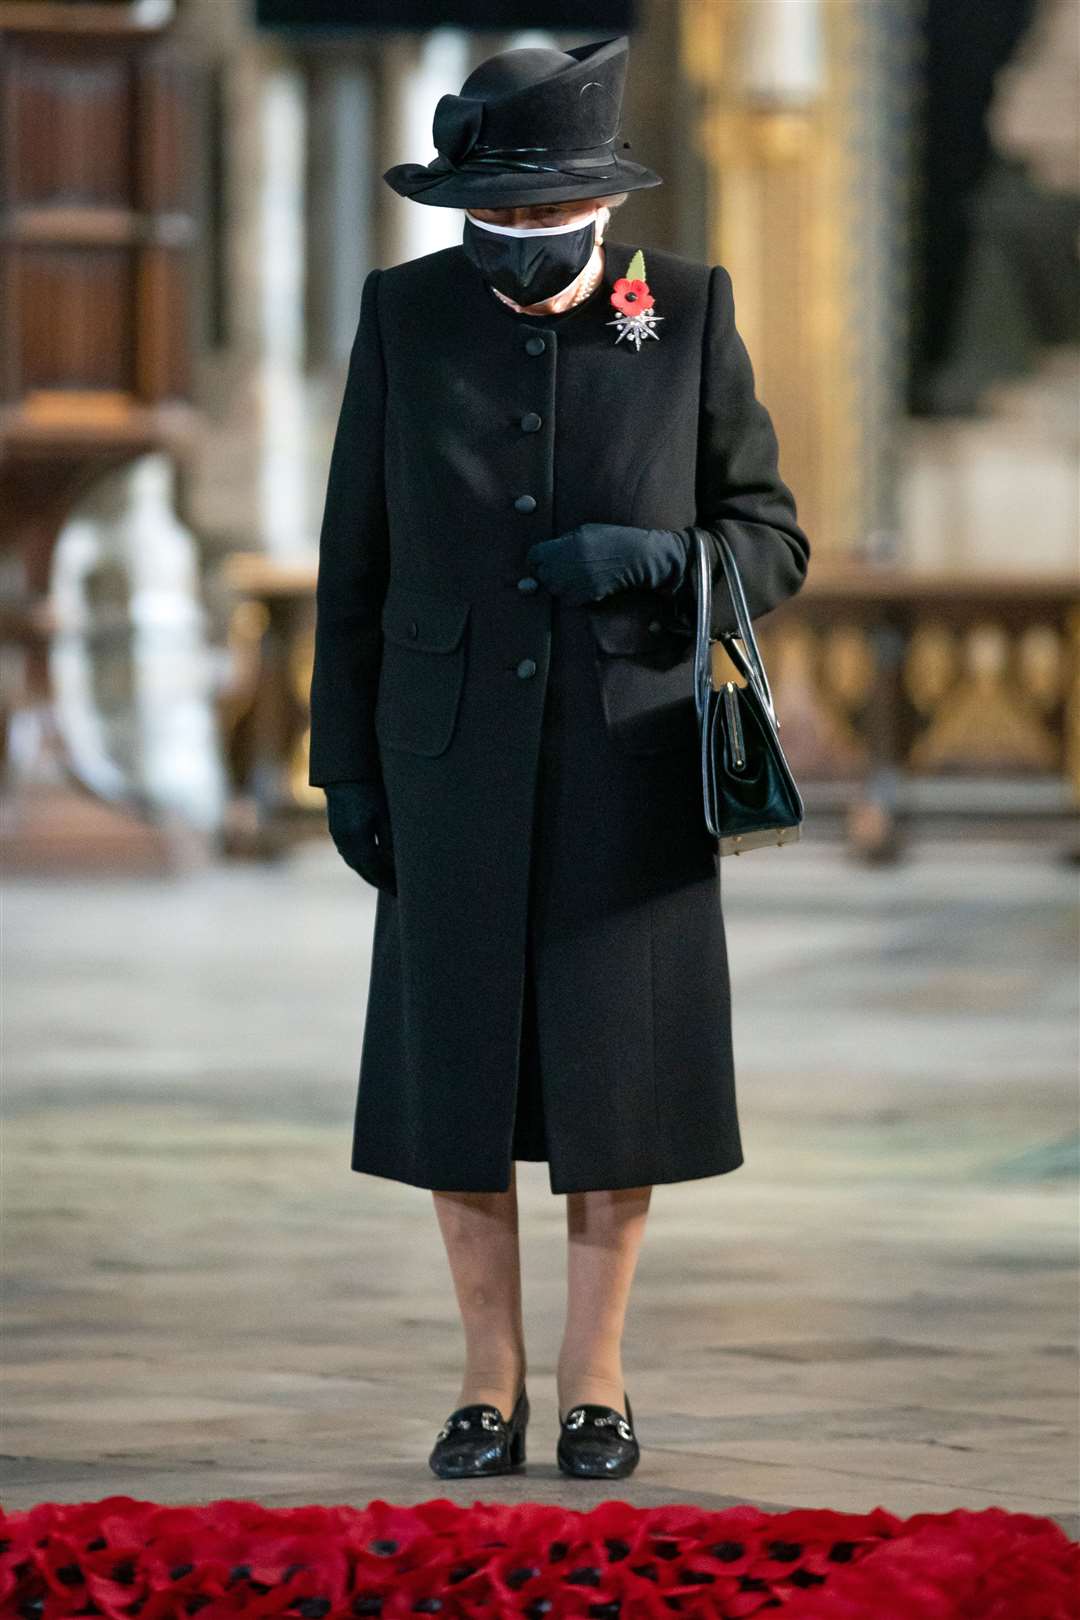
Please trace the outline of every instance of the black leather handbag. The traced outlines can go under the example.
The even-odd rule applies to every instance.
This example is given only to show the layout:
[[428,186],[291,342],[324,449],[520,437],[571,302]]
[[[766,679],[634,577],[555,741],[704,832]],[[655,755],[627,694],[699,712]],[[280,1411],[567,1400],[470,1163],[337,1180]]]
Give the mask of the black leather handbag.
[[693,529],[697,559],[697,611],[694,668],[695,697],[700,729],[702,779],[705,819],[709,831],[718,839],[720,855],[737,854],[758,847],[795,842],[800,836],[804,810],[802,798],[780,744],[771,692],[754,634],[734,553],[722,533],[713,531],[736,616],[737,629],[718,637],[746,684],[728,680],[718,689],[713,686],[710,635],[712,583],[708,545],[699,529]]

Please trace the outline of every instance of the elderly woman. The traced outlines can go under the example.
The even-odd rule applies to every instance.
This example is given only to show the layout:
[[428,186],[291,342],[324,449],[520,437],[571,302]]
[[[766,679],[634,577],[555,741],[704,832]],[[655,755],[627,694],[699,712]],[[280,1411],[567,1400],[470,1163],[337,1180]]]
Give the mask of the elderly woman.
[[[753,617],[796,593],[806,574],[810,549],[778,467],[776,438],[734,323],[731,281],[725,269],[605,236],[612,211],[631,191],[661,182],[617,141],[628,44],[625,36],[570,50],[519,48],[490,57],[436,107],[432,163],[395,165],[384,177],[401,195],[466,211],[461,244],[367,275],[332,457],[320,544],[309,779],[326,790],[330,832],[345,861],[378,891],[351,1168],[431,1190],[464,1329],[465,1363],[459,1395],[427,1461],[442,1478],[505,1473],[524,1462],[527,1403],[514,1161],[547,1161],[551,1191],[568,1196],[568,1301],[557,1372],[559,1466],[570,1475],[619,1478],[640,1458],[620,1355],[624,1320],[653,1185],[726,1173],[741,1164],[718,846],[704,823],[692,678],[694,634],[693,524],[731,542]],[[715,549],[712,635],[736,627]]]

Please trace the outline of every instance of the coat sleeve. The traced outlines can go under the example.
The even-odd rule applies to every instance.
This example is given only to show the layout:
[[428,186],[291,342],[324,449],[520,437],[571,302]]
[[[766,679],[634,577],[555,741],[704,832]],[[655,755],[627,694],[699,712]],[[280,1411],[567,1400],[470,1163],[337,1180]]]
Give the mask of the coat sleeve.
[[[795,500],[778,470],[778,442],[769,412],[756,396],[751,360],[736,326],[731,278],[726,268],[715,264],[711,269],[703,353],[699,423],[695,522],[708,534],[722,531],[734,552],[752,620],[799,591],[807,573],[810,551],[809,540],[797,521]],[[712,637],[737,629],[735,613],[723,573],[718,548],[712,550]],[[683,577],[669,594],[673,620],[692,635],[695,623],[695,558],[691,548]]]
[[386,379],[377,315],[379,269],[370,270],[363,284],[359,322],[351,351],[343,399],[332,450],[319,544],[314,651],[310,696],[309,784],[323,786],[340,781],[377,780],[381,774],[374,724],[375,698],[382,653],[381,611],[388,581],[389,553],[384,476],[384,456]]

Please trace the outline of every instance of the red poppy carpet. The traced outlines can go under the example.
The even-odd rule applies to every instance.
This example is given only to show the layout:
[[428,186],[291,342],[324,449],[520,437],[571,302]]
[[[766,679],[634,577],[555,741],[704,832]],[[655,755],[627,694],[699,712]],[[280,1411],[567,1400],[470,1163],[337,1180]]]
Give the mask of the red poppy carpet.
[[667,1620],[672,1613],[724,1620],[775,1612],[787,1620],[1071,1620],[1080,1615],[1080,1548],[1051,1520],[992,1509],[897,1518],[881,1508],[863,1516],[816,1509],[769,1514],[748,1506],[713,1512],[683,1504],[640,1509],[613,1497],[584,1512],[554,1505],[502,1504],[477,1498],[467,1506],[442,1497],[405,1507],[376,1498],[362,1508],[343,1505],[269,1509],[251,1501],[223,1499],[201,1506],[164,1506],[119,1495],[76,1505],[42,1503],[24,1512],[0,1513],[0,1616],[29,1620],[98,1615],[156,1620],[239,1615],[311,1620],[372,1616],[387,1620],[437,1613],[444,1617],[523,1616],[528,1620]]

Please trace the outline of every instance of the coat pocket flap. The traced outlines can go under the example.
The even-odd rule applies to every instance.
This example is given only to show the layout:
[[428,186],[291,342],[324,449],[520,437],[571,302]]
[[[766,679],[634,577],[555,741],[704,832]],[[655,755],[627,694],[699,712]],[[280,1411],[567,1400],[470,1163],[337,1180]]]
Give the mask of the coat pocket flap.
[[604,652],[615,655],[654,652],[662,656],[686,648],[687,635],[675,619],[669,604],[659,602],[650,594],[633,596],[623,595],[606,597],[602,603],[588,605],[587,609],[593,634],[599,646]]
[[389,586],[382,610],[382,628],[386,639],[419,650],[444,653],[454,650],[461,640],[471,604],[463,599],[438,595],[417,587],[396,584]]

